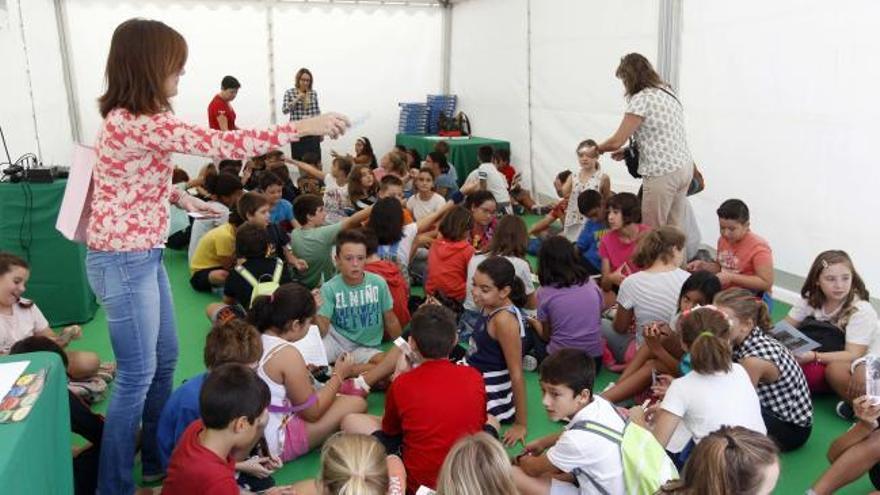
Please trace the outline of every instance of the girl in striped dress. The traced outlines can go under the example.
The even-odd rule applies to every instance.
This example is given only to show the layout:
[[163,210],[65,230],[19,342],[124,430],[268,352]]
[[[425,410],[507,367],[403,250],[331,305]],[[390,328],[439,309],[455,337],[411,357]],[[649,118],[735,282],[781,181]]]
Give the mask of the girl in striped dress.
[[491,257],[479,264],[473,277],[472,290],[474,302],[482,309],[482,318],[470,339],[467,362],[482,373],[486,387],[487,397],[487,412],[502,422],[513,420],[514,424],[503,434],[503,441],[508,446],[512,446],[517,442],[524,442],[527,430],[526,392],[522,367],[524,328],[523,317],[518,308],[526,303],[524,284],[517,276],[513,264],[505,257]]

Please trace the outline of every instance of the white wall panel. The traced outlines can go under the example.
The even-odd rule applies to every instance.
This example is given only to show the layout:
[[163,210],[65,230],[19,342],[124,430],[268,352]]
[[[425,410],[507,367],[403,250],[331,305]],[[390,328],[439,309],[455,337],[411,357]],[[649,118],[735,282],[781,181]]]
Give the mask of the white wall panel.
[[529,162],[527,45],[526,0],[472,0],[455,4],[452,17],[452,37],[450,75],[450,91],[459,96],[459,108],[470,116],[475,135],[511,141],[512,163],[522,172],[525,185],[530,183]]
[[399,113],[397,103],[403,101],[425,101],[426,95],[438,93],[442,87],[441,40],[441,10],[434,7],[422,7],[334,4],[277,3],[273,6],[276,117],[280,122],[289,118],[280,112],[285,90],[291,88],[296,71],[301,67],[308,67],[313,73],[322,111],[336,111],[345,113],[359,124],[337,142],[325,140],[322,146],[326,164],[330,149],[352,153],[357,136],[366,136],[370,139],[377,156],[393,148]]
[[[538,190],[546,194],[555,195],[552,184],[556,174],[566,169],[577,170],[576,147],[581,140],[589,138],[600,141],[610,136],[622,120],[624,107],[623,86],[614,75],[621,57],[630,52],[638,52],[656,62],[658,23],[658,0],[611,2],[598,0],[553,0],[531,2],[532,50],[532,103],[534,162]],[[626,174],[625,167],[604,157],[600,165],[611,177],[613,190],[635,190],[639,185]]]
[[873,34],[880,14],[880,4],[866,0],[837,1],[831,9],[823,2],[792,0],[769,2],[750,0],[743,2],[684,2],[681,71],[681,95],[686,110],[689,144],[707,179],[707,191],[693,199],[704,238],[717,239],[718,229],[714,210],[723,199],[741,197],[751,207],[753,230],[768,239],[773,249],[777,268],[803,276],[817,253],[829,248],[847,249],[873,292],[880,290],[880,237],[874,233],[872,215],[880,209],[880,196],[875,192],[880,179],[876,156],[878,99],[870,97],[873,82],[880,79],[880,65],[873,62],[880,47],[880,38]]
[[[54,9],[52,0],[12,0],[5,3],[5,8],[0,16],[0,58],[3,62],[3,75],[0,80],[0,119],[13,161],[25,153],[32,152],[38,154],[45,164],[65,164],[68,160],[72,142],[67,107],[67,97],[63,83],[63,76]],[[6,156],[1,153],[0,161],[6,161]]]

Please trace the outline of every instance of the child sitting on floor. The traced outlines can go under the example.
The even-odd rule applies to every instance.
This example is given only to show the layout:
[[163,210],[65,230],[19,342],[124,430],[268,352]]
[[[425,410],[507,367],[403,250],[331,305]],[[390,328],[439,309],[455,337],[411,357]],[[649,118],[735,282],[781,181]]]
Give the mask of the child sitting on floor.
[[471,231],[468,238],[470,243],[477,252],[482,252],[488,249],[497,226],[498,218],[496,215],[498,210],[499,205],[494,195],[488,191],[481,190],[468,195],[465,202],[465,206],[470,212],[473,218],[473,223]]
[[796,357],[804,370],[812,393],[832,391],[845,400],[838,403],[836,412],[846,419],[853,420],[853,412],[849,402],[862,394],[865,389],[864,356],[869,355],[880,356],[880,332],[877,313],[869,301],[869,292],[847,252],[830,249],[819,254],[812,264],[801,290],[802,299],[793,306],[785,319],[787,323],[799,327],[811,338],[820,343],[821,347]]
[[601,290],[589,275],[586,263],[579,257],[571,243],[562,235],[551,237],[544,242],[539,252],[538,263],[538,276],[540,287],[537,292],[538,306],[537,317],[531,322],[542,342],[547,342],[546,346],[539,343],[538,350],[545,347],[544,351],[536,353],[535,357],[541,362],[547,353],[553,353],[564,348],[573,348],[585,353],[594,359],[598,371],[604,350],[601,325],[601,316],[603,301]]
[[572,242],[576,241],[584,225],[584,218],[578,209],[577,200],[581,193],[587,190],[595,190],[601,193],[603,199],[607,199],[611,196],[610,181],[609,176],[600,170],[598,149],[595,140],[587,139],[578,144],[576,151],[578,157],[579,169],[569,176],[562,188],[563,195],[569,198],[564,224],[564,235]]
[[[234,319],[228,322],[214,326],[205,339],[204,362],[208,371],[188,379],[172,393],[161,412],[156,433],[160,464],[164,474],[175,446],[189,425],[200,417],[199,396],[203,385],[210,372],[223,364],[232,363],[253,367],[259,360],[263,351],[259,333],[253,326],[239,319]],[[255,490],[267,486],[264,482],[259,482],[256,478],[264,479],[282,464],[277,458],[265,457],[258,461],[244,460],[248,452],[237,452],[236,471],[250,475],[239,479],[239,484]],[[272,486],[271,479],[268,486]]]
[[326,441],[321,452],[321,465],[318,479],[302,481],[294,485],[295,495],[405,495],[406,473],[399,457],[395,455],[386,455],[384,446],[375,438],[369,435],[337,433]]
[[485,381],[487,400],[486,407],[489,414],[503,422],[514,421],[513,425],[504,433],[503,440],[508,447],[525,440],[527,429],[527,404],[525,383],[523,373],[523,341],[526,337],[524,318],[520,310],[526,302],[525,290],[521,279],[517,277],[513,264],[504,257],[491,257],[481,263],[474,274],[473,289],[474,302],[481,308],[483,317],[471,336],[467,352],[467,363],[481,372]]
[[415,181],[415,185],[416,193],[408,198],[406,206],[412,212],[414,219],[418,220],[440,209],[446,202],[443,196],[434,191],[435,176],[431,168],[427,167],[423,167],[419,171]]
[[672,381],[665,393],[662,403],[649,407],[647,416],[643,406],[637,406],[630,409],[630,420],[646,427],[651,422],[654,435],[663,447],[667,446],[677,426],[683,422],[693,437],[692,442],[677,457],[677,465],[682,465],[689,455],[693,445],[698,443],[710,433],[725,425],[745,427],[762,434],[767,432],[761,413],[760,401],[748,373],[740,364],[734,363],[730,340],[730,324],[726,315],[713,306],[704,306],[687,312],[679,320],[679,329],[685,349],[690,353],[693,371]]
[[880,432],[878,422],[880,415],[880,404],[875,403],[873,398],[863,395],[854,400],[852,404],[856,421],[849,430],[834,440],[827,452],[827,458],[832,464],[821,476],[811,489],[807,491],[807,495],[831,495],[841,488],[855,481],[867,473],[874,488],[880,490]]
[[361,230],[343,231],[337,236],[335,260],[340,273],[329,280],[320,288],[322,301],[316,320],[321,331],[329,362],[343,355],[351,355],[357,364],[381,362],[382,352],[379,348],[384,332],[392,339],[399,337],[402,330],[393,309],[393,300],[385,280],[379,276],[365,270],[367,255],[366,240]]
[[318,446],[339,428],[340,422],[348,414],[366,411],[366,402],[358,397],[338,396],[344,381],[355,375],[353,356],[345,353],[333,358],[335,365],[330,379],[317,391],[313,384],[311,373],[301,353],[293,344],[307,334],[315,316],[316,302],[312,294],[302,284],[290,283],[280,287],[270,296],[257,297],[247,319],[262,333],[263,354],[257,367],[257,374],[269,387],[271,395],[268,424],[265,434],[269,452],[285,462],[292,461]]
[[[269,389],[249,367],[238,364],[227,364],[214,369],[205,380],[199,395],[199,406],[201,419],[192,422],[183,433],[171,457],[168,468],[168,475],[162,487],[162,493],[166,495],[187,495],[200,492],[221,495],[238,495],[241,491],[235,479],[235,452],[250,452],[262,436],[267,424],[270,399]],[[266,493],[285,493],[277,488]]]
[[464,301],[462,314],[459,322],[460,338],[466,341],[472,333],[475,327],[481,319],[481,309],[474,303],[473,292],[473,278],[478,265],[487,258],[495,256],[503,256],[513,264],[517,275],[523,283],[526,296],[526,303],[523,309],[534,310],[537,306],[536,293],[530,265],[526,258],[527,238],[525,222],[518,216],[508,215],[501,218],[491,244],[486,252],[475,254],[467,264],[467,293]]
[[363,231],[366,240],[367,256],[365,270],[380,276],[386,281],[393,300],[393,310],[401,327],[406,327],[411,319],[411,315],[408,305],[410,294],[410,287],[396,262],[381,258],[378,254],[379,244],[375,232],[370,228]]
[[[0,252],[0,355],[8,354],[15,343],[23,339],[33,336],[48,337],[62,347],[66,347],[71,341],[80,337],[82,332],[78,325],[72,325],[64,328],[60,333],[56,333],[49,327],[49,323],[35,303],[22,297],[30,276],[30,268],[26,261],[12,254]],[[113,368],[111,364],[101,365],[98,355],[94,352],[69,350],[67,354],[67,374],[73,382],[81,382],[86,389],[81,391],[79,385],[72,388],[91,401],[99,399],[106,388],[106,382],[113,379]]]
[[794,450],[805,444],[812,432],[813,407],[809,389],[803,372],[790,351],[777,340],[767,334],[773,327],[767,307],[748,290],[734,288],[718,293],[714,299],[714,304],[732,321],[731,335],[735,360],[745,368],[758,392],[762,414],[769,436],[776,441],[783,452]]
[[[625,429],[632,428],[611,403],[593,393],[595,376],[594,359],[577,350],[564,349],[548,356],[540,368],[540,384],[543,395],[543,404],[551,421],[570,420],[564,431],[530,442],[515,460],[514,478],[521,495],[595,493],[624,494],[627,490],[621,446],[612,435],[623,436]],[[653,475],[659,478],[650,480],[658,487],[676,474],[670,462]],[[652,446],[640,445],[644,450]]]
[[523,187],[521,175],[510,163],[510,150],[501,148],[497,148],[493,154],[493,163],[501,174],[504,176],[507,182],[509,194],[512,200],[523,208],[525,213],[533,213],[537,212],[537,206],[529,191]]
[[218,174],[209,175],[204,179],[205,187],[210,194],[211,204],[222,208],[217,209],[224,212],[216,217],[208,218],[194,218],[192,224],[188,247],[188,260],[192,259],[201,238],[209,231],[224,224],[228,221],[229,211],[235,208],[237,202],[243,193],[242,183],[237,174],[228,173],[222,171]]
[[386,394],[385,413],[381,418],[367,415],[349,415],[342,424],[345,432],[374,434],[383,442],[390,453],[395,453],[402,445],[403,459],[407,474],[408,492],[412,493],[421,485],[434,488],[441,463],[452,446],[460,437],[480,431],[486,422],[486,395],[480,374],[474,368],[454,364],[449,361],[449,355],[456,343],[456,330],[454,316],[448,309],[435,305],[424,305],[414,314],[408,343],[417,364],[415,368],[397,377],[392,383]]
[[607,302],[615,299],[611,293],[616,291],[627,276],[640,269],[631,259],[639,241],[643,235],[650,227],[639,223],[641,218],[640,208],[637,197],[630,193],[617,193],[607,201],[608,231],[602,238],[599,245],[599,253],[602,260],[602,272],[601,285],[606,294],[606,306],[611,305]]
[[[279,226],[286,232],[290,232],[293,228],[293,208],[291,203],[282,197],[282,193],[284,184],[283,180],[274,173],[268,172],[262,175],[259,180],[260,190],[266,197],[269,201],[269,207],[270,211],[269,220],[271,224],[275,224]],[[239,213],[244,217],[243,213]]]
[[[326,210],[326,216],[319,225],[330,225],[338,223],[346,217],[346,210],[351,208],[351,202],[349,198],[348,177],[352,170],[353,165],[351,160],[343,157],[337,157],[332,160],[331,172],[326,174],[319,168],[303,161],[285,159],[286,163],[294,164],[302,172],[313,178],[324,181],[323,205]],[[296,220],[303,226],[304,223],[295,212]],[[296,206],[294,201],[294,210],[296,213]]]
[[635,266],[641,268],[638,272],[626,277],[621,283],[617,297],[617,309],[612,328],[619,334],[627,335],[634,339],[637,349],[644,345],[644,329],[650,324],[656,322],[669,322],[677,309],[677,304],[682,285],[689,276],[688,272],[680,268],[683,262],[684,254],[685,236],[677,227],[663,226],[645,234],[639,242],[631,259]]
[[436,493],[444,495],[504,495],[517,493],[512,476],[512,469],[506,451],[498,440],[485,432],[481,432],[460,439],[449,452],[441,468],[438,478]]
[[244,318],[247,308],[250,308],[255,295],[254,291],[261,282],[272,282],[277,285],[290,282],[291,278],[282,261],[274,256],[268,256],[269,248],[269,239],[266,229],[249,221],[236,230],[236,252],[237,262],[227,279],[223,291],[223,303],[212,303],[207,306],[206,313],[213,323],[227,321],[231,318]]
[[243,220],[257,225],[266,230],[269,237],[269,249],[266,253],[266,257],[277,257],[286,263],[285,271],[292,269],[298,271],[305,271],[308,267],[308,263],[294,255],[290,246],[291,237],[279,224],[270,221],[270,201],[266,195],[254,192],[248,192],[241,197],[238,203],[238,212]]
[[379,179],[376,178],[368,165],[357,165],[353,167],[348,179],[348,193],[352,208],[346,213],[352,213],[368,207],[375,203],[378,190],[378,185]]
[[325,225],[326,213],[323,201],[319,196],[304,194],[297,198],[294,204],[296,220],[302,227],[293,231],[291,237],[291,247],[294,255],[298,258],[304,260],[307,266],[298,276],[301,282],[309,288],[317,288],[336,273],[332,258],[332,250],[338,234],[344,230],[359,227],[369,214],[370,208],[365,209],[337,223]]
[[677,323],[681,314],[698,306],[710,304],[715,296],[721,289],[720,283],[713,273],[705,271],[698,271],[690,275],[681,286],[678,301],[678,312],[667,322],[652,322],[644,329],[645,345],[640,348],[615,382],[611,383],[601,395],[612,403],[617,403],[636,396],[652,385],[652,380],[668,383],[675,377],[683,375],[690,371],[689,357],[683,362],[684,353]]
[[198,245],[190,261],[190,269],[191,275],[190,284],[197,292],[210,292],[217,288],[222,288],[235,261],[234,253],[235,245],[235,229],[242,224],[243,220],[238,213],[236,208],[230,212],[228,222],[209,231],[199,240]]
[[717,245],[716,261],[695,260],[688,264],[688,270],[707,270],[717,273],[723,288],[739,287],[751,290],[760,297],[771,292],[774,280],[774,269],[772,252],[767,241],[750,231],[750,214],[747,205],[739,199],[730,199],[723,202],[717,211],[720,233]]
[[778,453],[778,449],[770,438],[743,427],[729,427],[725,426],[707,436],[694,450],[693,454],[686,464],[680,480],[670,481],[661,488],[656,495],[727,494],[742,494],[769,495],[773,492],[779,477],[781,468]]
[[602,260],[599,254],[599,247],[601,240],[608,230],[607,219],[603,205],[603,198],[598,191],[590,189],[581,193],[577,198],[579,212],[586,220],[576,242],[580,254],[586,263],[590,275],[601,275]]
[[426,296],[432,296],[440,292],[445,296],[459,302],[464,300],[467,286],[466,276],[468,263],[475,251],[468,241],[467,236],[473,222],[472,214],[462,207],[454,207],[442,220],[439,227],[440,237],[432,243],[428,256],[426,275],[424,287]]

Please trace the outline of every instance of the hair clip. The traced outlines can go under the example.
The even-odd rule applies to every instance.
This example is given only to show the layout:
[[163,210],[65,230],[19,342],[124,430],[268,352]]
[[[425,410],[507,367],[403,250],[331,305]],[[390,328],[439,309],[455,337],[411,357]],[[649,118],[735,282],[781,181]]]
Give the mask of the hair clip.
[[706,336],[710,337],[714,337],[715,335],[713,332],[709,331],[703,331],[697,336],[700,337]]
[[829,267],[829,263],[824,259],[823,259],[819,261],[821,262],[821,264],[823,268],[823,269],[827,269]]

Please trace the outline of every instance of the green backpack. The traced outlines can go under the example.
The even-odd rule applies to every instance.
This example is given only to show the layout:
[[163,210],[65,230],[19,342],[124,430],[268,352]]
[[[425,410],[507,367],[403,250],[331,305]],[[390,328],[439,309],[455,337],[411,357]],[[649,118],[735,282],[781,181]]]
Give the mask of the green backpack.
[[264,296],[271,296],[277,290],[280,285],[280,281],[284,265],[280,259],[276,259],[276,265],[271,280],[266,281],[262,281],[263,277],[267,276],[267,274],[262,275],[259,280],[250,273],[242,264],[235,267],[236,272],[240,274],[253,288],[249,307],[252,307],[254,301],[257,297]]
[[[582,421],[574,424],[568,429],[588,432],[598,435],[616,444],[620,448],[626,492],[629,495],[654,495],[666,481],[678,478],[678,472],[673,462],[651,432],[625,419],[624,431],[620,432],[593,421]],[[576,468],[571,474],[577,477],[582,474],[602,495],[611,493],[601,486],[585,472]]]

